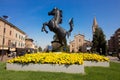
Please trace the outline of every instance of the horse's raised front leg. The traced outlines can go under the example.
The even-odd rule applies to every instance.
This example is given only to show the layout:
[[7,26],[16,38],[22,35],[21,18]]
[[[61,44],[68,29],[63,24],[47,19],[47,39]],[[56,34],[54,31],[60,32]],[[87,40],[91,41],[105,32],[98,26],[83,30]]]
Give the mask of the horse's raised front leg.
[[44,25],[43,26],[41,30],[43,32],[44,30],[47,34],[48,32],[45,27],[45,25],[46,27],[48,23],[46,22],[42,24]]

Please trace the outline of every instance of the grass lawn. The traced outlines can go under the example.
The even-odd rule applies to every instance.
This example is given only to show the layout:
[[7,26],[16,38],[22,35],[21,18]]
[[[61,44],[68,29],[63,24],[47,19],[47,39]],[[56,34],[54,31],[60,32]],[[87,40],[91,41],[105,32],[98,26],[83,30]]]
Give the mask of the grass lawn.
[[109,68],[101,67],[86,67],[85,70],[86,74],[82,75],[84,74],[71,74],[61,73],[45,72],[41,72],[25,71],[10,71],[5,69],[5,66],[6,64],[2,62],[0,62],[0,80],[120,80],[120,63],[115,63],[111,62],[110,65],[110,67]]

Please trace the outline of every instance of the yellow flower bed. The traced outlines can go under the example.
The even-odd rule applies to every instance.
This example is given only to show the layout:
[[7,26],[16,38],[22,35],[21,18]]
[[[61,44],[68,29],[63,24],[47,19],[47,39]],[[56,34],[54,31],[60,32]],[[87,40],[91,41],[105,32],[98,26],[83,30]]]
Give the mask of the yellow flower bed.
[[107,57],[96,54],[91,54],[85,53],[87,54],[82,54],[83,56],[83,60],[86,61],[95,61],[100,62],[109,61],[109,57],[108,59]]
[[70,64],[68,65],[73,64],[80,64],[78,65],[83,64],[83,61],[109,61],[109,59],[105,57],[95,54],[89,54],[85,53],[87,54],[80,53],[76,53],[72,54],[74,53],[70,54],[61,52],[62,53],[40,53],[26,54],[23,56],[17,57],[7,61],[9,62],[7,63],[20,63],[24,64],[25,63],[26,64],[31,63],[35,63],[46,64],[44,63],[51,64]]

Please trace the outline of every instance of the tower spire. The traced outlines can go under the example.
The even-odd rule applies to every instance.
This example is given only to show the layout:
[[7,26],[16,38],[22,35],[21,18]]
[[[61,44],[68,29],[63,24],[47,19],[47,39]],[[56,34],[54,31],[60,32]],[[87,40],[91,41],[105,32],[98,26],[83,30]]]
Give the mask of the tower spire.
[[97,27],[98,29],[98,26],[97,22],[96,17],[94,17],[93,22],[92,28],[93,34],[95,31]]
[[96,17],[94,17],[93,24],[94,25],[98,25],[97,22]]

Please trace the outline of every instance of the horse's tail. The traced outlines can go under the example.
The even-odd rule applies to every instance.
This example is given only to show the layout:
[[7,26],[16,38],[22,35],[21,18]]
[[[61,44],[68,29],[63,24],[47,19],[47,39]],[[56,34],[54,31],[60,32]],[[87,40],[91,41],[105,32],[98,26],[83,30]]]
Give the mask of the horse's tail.
[[71,30],[72,32],[74,26],[73,22],[73,18],[72,17],[69,21],[70,29],[68,32],[67,30],[67,34],[66,32],[68,39],[71,34]]

